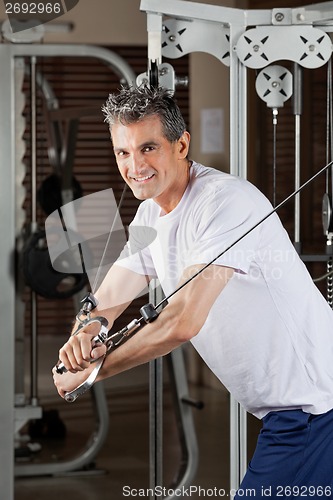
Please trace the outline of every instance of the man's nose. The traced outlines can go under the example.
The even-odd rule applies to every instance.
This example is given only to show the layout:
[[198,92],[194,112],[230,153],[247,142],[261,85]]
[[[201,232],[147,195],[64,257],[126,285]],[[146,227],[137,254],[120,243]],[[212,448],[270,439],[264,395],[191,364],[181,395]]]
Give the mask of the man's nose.
[[143,169],[145,165],[144,159],[142,154],[138,153],[137,154],[133,154],[131,158],[131,169],[133,174],[139,174]]

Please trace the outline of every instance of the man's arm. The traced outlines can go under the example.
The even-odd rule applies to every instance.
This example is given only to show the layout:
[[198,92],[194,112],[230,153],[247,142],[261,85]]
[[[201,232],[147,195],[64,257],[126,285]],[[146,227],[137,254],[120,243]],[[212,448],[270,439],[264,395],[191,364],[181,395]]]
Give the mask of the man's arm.
[[[202,273],[196,277],[180,291],[176,293],[154,322],[146,325],[107,357],[99,374],[98,381],[144,363],[168,353],[193,337],[198,333],[204,324],[211,308],[216,299],[233,275],[233,269],[215,265],[211,265]],[[89,373],[93,368],[93,364],[85,370],[87,362],[83,361],[71,368],[85,371],[74,374],[70,373],[67,377],[59,375],[54,378],[60,396],[73,389],[88,377]],[[185,281],[199,270],[203,265],[188,267],[184,272],[180,283]],[[77,361],[79,357],[76,353],[75,357]],[[96,349],[96,354],[101,355]]]
[[[177,347],[193,338],[200,330],[204,324],[211,308],[219,295],[233,274],[233,269],[219,266],[212,265],[176,294],[160,314],[156,321],[147,325],[139,331],[125,344],[109,355],[100,372],[98,380],[108,377],[167,354]],[[192,266],[184,271],[181,282],[183,282],[198,271],[201,266]]]
[[[110,330],[115,320],[141,292],[145,290],[150,280],[149,277],[136,273],[126,268],[114,264],[109,271],[95,295],[98,302],[98,307],[91,312],[91,317],[102,316],[108,320],[108,327]],[[68,340],[59,351],[59,359],[65,366],[68,371],[77,372],[89,367],[91,358],[91,340],[98,332],[97,324],[95,323],[81,330],[80,334],[74,336],[70,336]],[[96,350],[96,357],[103,355],[106,347],[102,346]],[[80,322],[76,321],[73,327],[72,331],[73,333],[77,328]]]

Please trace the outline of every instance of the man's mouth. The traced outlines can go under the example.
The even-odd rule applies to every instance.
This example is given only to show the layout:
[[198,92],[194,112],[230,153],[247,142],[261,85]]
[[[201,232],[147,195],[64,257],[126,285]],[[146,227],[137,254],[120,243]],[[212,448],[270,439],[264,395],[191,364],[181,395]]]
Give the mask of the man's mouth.
[[131,177],[131,179],[135,181],[141,183],[149,180],[155,175],[153,174],[150,175],[137,177]]

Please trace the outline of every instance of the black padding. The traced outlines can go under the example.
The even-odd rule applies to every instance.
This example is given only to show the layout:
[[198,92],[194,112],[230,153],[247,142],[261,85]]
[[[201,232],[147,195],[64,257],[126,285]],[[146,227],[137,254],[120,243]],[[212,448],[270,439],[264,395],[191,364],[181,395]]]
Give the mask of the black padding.
[[[72,296],[82,290],[87,283],[88,279],[86,273],[60,272],[53,269],[46,242],[45,230],[40,230],[31,235],[26,244],[23,250],[23,256],[22,263],[25,282],[30,288],[38,294],[48,299],[64,299]],[[67,268],[74,269],[70,264]],[[66,269],[66,264],[63,268]]]
[[[62,198],[61,189],[62,191],[61,179],[57,174],[52,174],[43,180],[37,192],[37,199],[41,207],[46,214],[49,215],[53,212],[59,208],[64,204]],[[73,196],[73,200],[82,197],[83,192],[80,184],[74,176],[72,178],[72,183],[71,187]]]

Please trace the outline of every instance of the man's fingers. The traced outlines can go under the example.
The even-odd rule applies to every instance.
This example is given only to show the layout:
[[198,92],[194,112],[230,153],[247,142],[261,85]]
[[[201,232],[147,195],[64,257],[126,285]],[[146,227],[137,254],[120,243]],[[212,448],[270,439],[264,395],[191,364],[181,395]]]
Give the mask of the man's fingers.
[[53,367],[52,371],[54,384],[57,390],[59,395],[60,395],[63,399],[65,395],[65,391],[61,388],[59,386],[58,379],[59,381],[59,376],[56,371],[56,367]]
[[105,354],[106,350],[106,346],[101,345],[92,349],[92,342],[93,336],[87,332],[83,331],[78,334],[71,336],[69,339],[59,351],[59,358],[67,370],[73,373],[84,370],[89,366],[92,359],[97,359]]
[[106,352],[106,347],[105,345],[101,345],[101,346],[96,347],[92,350],[90,354],[91,358],[95,360],[99,358],[105,354]]
[[59,351],[59,358],[62,362],[68,371],[81,371],[87,368],[89,365],[91,346],[90,338],[86,338],[83,336],[81,340],[78,335],[70,338]]

